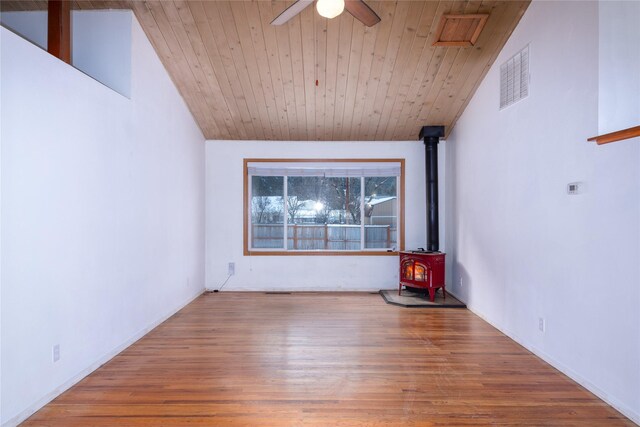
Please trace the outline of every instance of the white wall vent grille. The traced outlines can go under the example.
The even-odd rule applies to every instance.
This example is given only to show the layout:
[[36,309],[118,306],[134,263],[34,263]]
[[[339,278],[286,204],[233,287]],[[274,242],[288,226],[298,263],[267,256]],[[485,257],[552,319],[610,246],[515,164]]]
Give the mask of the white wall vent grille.
[[529,93],[529,45],[517,53],[500,66],[500,109],[507,107],[522,99],[527,97]]

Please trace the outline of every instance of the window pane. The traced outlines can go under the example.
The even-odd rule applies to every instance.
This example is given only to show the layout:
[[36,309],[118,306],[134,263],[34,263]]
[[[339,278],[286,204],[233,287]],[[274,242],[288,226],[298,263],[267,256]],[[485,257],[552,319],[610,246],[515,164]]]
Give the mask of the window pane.
[[324,177],[289,177],[287,182],[288,188],[287,210],[288,218],[288,236],[287,249],[292,250],[326,250],[326,234],[325,217],[326,207],[324,202],[325,182]]
[[293,177],[289,177],[287,182],[288,190],[287,209],[288,221],[287,248],[291,250],[360,250],[360,178]]
[[328,184],[328,200],[332,210],[328,221],[330,225],[328,232],[328,250],[361,250],[361,212],[360,208],[361,190],[361,178],[327,178]]
[[284,248],[284,181],[283,177],[262,176],[251,176],[252,189],[251,200],[251,248]]
[[397,197],[397,180],[395,176],[389,177],[372,177],[364,178],[365,184],[365,248],[369,249],[380,248],[390,248],[397,247],[398,200]]

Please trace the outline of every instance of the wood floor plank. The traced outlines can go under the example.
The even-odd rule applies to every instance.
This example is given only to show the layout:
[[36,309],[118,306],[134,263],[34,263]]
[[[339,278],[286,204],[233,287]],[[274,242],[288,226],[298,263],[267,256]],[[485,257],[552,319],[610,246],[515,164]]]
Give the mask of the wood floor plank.
[[336,426],[481,426],[486,425],[553,426],[633,426],[611,407],[465,309],[407,309],[385,304],[379,295],[363,293],[295,293],[291,295],[223,292],[203,295],[28,419],[24,426]]

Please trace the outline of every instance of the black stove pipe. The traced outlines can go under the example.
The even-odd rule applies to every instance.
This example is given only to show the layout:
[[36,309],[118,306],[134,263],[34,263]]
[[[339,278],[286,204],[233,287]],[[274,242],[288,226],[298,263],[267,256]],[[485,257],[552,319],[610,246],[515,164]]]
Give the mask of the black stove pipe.
[[419,138],[424,140],[425,148],[425,161],[426,183],[427,219],[427,251],[435,251],[439,250],[438,185],[438,143],[440,138],[444,136],[444,126],[426,126],[421,129]]

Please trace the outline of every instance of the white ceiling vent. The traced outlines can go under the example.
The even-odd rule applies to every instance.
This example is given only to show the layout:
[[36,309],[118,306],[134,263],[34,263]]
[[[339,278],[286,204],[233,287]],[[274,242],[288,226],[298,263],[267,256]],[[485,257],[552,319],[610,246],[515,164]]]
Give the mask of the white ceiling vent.
[[507,107],[528,96],[529,90],[529,45],[517,53],[500,66],[500,109]]

